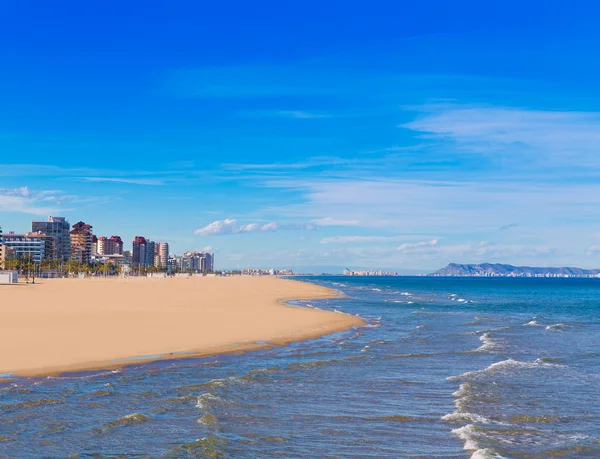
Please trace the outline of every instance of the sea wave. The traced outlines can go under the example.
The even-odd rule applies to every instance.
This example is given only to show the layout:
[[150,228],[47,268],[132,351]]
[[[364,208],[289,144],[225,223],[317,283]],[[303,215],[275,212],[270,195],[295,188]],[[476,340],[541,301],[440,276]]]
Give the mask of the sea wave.
[[524,326],[543,326],[543,324],[534,319],[524,324]]
[[472,452],[471,459],[506,459],[491,448],[481,448],[477,440],[477,427],[472,424],[468,424],[468,425],[452,430],[452,433],[458,436],[464,443],[464,449]]
[[495,372],[503,372],[507,370],[514,369],[550,368],[561,368],[564,366],[562,365],[544,362],[539,359],[535,361],[521,361],[510,358],[506,360],[494,363],[483,369],[464,373],[460,375],[446,378],[449,381],[459,381],[467,379],[476,379],[480,376]]

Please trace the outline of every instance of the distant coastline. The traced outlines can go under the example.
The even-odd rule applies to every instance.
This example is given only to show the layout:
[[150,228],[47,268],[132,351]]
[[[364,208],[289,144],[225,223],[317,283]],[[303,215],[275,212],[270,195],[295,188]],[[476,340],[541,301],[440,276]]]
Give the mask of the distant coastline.
[[525,277],[548,278],[600,278],[600,269],[585,269],[573,267],[538,267],[516,266],[505,264],[481,263],[483,264],[464,264],[450,263],[449,265],[428,275],[436,277]]

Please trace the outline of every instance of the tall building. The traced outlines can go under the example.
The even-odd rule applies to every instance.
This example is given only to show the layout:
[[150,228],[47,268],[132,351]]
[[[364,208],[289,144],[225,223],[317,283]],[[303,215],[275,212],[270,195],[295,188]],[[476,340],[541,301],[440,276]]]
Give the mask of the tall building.
[[71,258],[76,261],[86,264],[90,263],[92,252],[92,241],[93,237],[92,230],[92,226],[81,221],[73,225],[70,233],[71,245]]
[[98,237],[94,234],[92,234],[92,248],[91,250],[92,254],[97,254],[98,252]]
[[31,257],[32,261],[38,263],[44,260],[53,258],[54,250],[54,239],[43,233],[35,233],[17,234],[12,231],[2,235],[3,257],[5,259],[10,251],[10,258],[22,258]]
[[132,258],[131,262],[134,267],[141,266],[145,265],[146,255],[146,239],[141,236],[135,236],[132,246]]
[[213,272],[214,270],[214,253],[203,252],[204,257],[204,261],[203,272]]
[[97,249],[97,254],[102,255],[123,255],[123,242],[119,236],[111,236],[110,238],[103,236],[98,238]]
[[49,216],[47,221],[32,221],[32,232],[41,232],[54,239],[54,245],[52,257],[61,261],[67,261],[71,256],[70,223],[63,217],[55,217]]
[[155,266],[166,269],[168,264],[169,254],[169,247],[168,243],[164,242],[156,242],[155,262]]
[[155,265],[156,247],[156,243],[141,236],[136,236],[133,241],[132,254],[132,265],[135,267],[146,267]]
[[122,255],[123,253],[123,242],[120,236],[115,236],[114,234],[110,239],[114,245],[114,254],[118,254]]
[[155,264],[156,246],[155,242],[147,239],[146,241],[145,258],[145,266],[147,267],[156,265]]
[[183,271],[191,271],[199,273],[203,273],[212,272],[214,269],[214,254],[194,251],[192,252],[189,251],[184,253],[182,257],[175,257],[176,267]]
[[5,268],[5,262],[7,249],[2,240],[0,238],[0,270],[6,269]]

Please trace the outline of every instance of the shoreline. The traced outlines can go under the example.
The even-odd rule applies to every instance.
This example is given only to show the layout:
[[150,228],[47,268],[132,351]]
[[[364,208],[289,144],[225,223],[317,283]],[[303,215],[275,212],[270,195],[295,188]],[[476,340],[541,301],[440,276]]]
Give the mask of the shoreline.
[[[0,355],[0,376],[5,381],[20,377],[42,377],[92,371],[112,370],[160,361],[178,360],[248,352],[286,346],[293,342],[306,341],[364,325],[364,319],[349,314],[290,305],[290,301],[302,301],[344,297],[335,290],[302,281],[277,278],[211,278],[202,277],[177,279],[48,279],[27,289],[0,286],[0,295],[6,296],[6,292],[10,289],[15,300],[24,294],[52,303],[52,296],[75,288],[79,291],[95,290],[89,293],[95,301],[92,306],[83,307],[84,311],[62,303],[57,312],[43,310],[44,322],[31,325],[27,311],[15,312],[14,308],[0,306],[0,348],[10,349],[13,364],[5,362],[6,356]],[[55,336],[50,326],[58,320],[61,327],[72,335],[73,329],[62,326],[65,319],[74,327],[90,331],[90,323],[99,312],[102,319],[94,328],[119,324],[123,320],[134,326],[147,319],[146,315],[157,315],[136,332],[128,333],[128,337],[118,336],[120,345],[132,344],[129,351],[123,348],[108,348],[93,338],[106,337],[95,330],[95,336],[79,344],[91,349],[104,358],[81,358],[81,351],[77,356],[57,355],[48,350],[43,366],[39,364],[43,347],[25,347],[27,340],[21,337],[21,346],[10,340],[18,335],[12,330],[7,339],[6,330],[13,326],[22,332],[26,329],[37,332],[37,341],[49,341],[52,336],[65,340],[60,347],[62,351],[69,348],[74,336]],[[111,305],[116,311],[109,310],[110,319],[107,324],[105,311],[95,309],[103,304],[93,294],[101,290],[103,295],[110,295],[109,286],[126,293],[146,293],[146,297],[154,295],[154,302],[147,313],[137,304],[130,308]],[[178,323],[179,318],[187,331],[195,332],[187,321],[207,319],[207,323],[200,322],[206,332],[220,328],[226,336],[218,341],[205,340],[194,347],[188,337],[171,331],[169,338],[156,343],[163,329]],[[169,304],[155,306],[159,296],[164,298],[165,292],[172,293]],[[29,362],[38,364],[15,365],[19,353]],[[202,301],[188,298],[186,294],[203,293]],[[181,317],[172,308],[185,307]],[[153,351],[140,353],[141,347]],[[32,307],[35,312],[40,308]],[[74,333],[81,338],[81,333]]]

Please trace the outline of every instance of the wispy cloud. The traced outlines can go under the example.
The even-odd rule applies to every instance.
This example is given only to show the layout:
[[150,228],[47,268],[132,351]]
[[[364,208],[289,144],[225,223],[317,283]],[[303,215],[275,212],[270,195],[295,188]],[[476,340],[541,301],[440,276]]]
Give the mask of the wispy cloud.
[[397,247],[397,251],[403,253],[411,253],[420,252],[429,248],[435,247],[439,244],[439,240],[435,239],[429,241],[424,241],[412,243],[406,243],[401,245]]
[[0,212],[6,212],[21,213],[37,215],[44,215],[53,213],[57,208],[57,198],[53,196],[53,192],[33,191],[25,186],[12,189],[0,189]]
[[586,254],[589,256],[596,256],[600,255],[600,246],[598,245],[594,245],[592,246],[591,246],[587,249]]
[[250,111],[245,111],[240,113],[245,116],[256,117],[278,118],[301,119],[319,119],[332,118],[334,115],[325,113],[305,110],[254,110]]
[[[399,126],[420,133],[421,138],[446,142],[446,148],[452,147],[458,152],[492,155],[495,160],[515,158],[527,169],[532,163],[544,167],[562,164],[570,167],[579,166],[600,165],[600,160],[597,153],[600,147],[600,113],[567,111],[546,111],[525,109],[510,107],[493,107],[466,105],[441,104],[426,107],[424,113],[415,120]],[[519,163],[511,163],[512,167],[518,167]]]
[[335,236],[331,237],[321,238],[321,243],[327,244],[332,243],[359,243],[382,242],[388,242],[401,241],[406,240],[412,238],[409,236]]
[[501,232],[502,231],[505,231],[512,228],[518,227],[518,224],[516,223],[509,223],[511,224],[504,225],[499,228]]
[[118,183],[140,185],[163,185],[165,181],[158,179],[147,179],[139,178],[141,179],[131,178],[102,177],[81,177],[81,180],[88,182],[99,182]]
[[339,218],[329,217],[320,218],[314,220],[311,222],[318,226],[359,226],[360,222],[358,220],[354,220]]
[[314,225],[302,225],[290,224],[282,225],[276,222],[260,223],[250,223],[242,225],[239,225],[236,219],[227,219],[215,221],[204,227],[198,229],[194,231],[194,234],[203,236],[216,235],[228,235],[244,233],[273,232],[283,230],[309,230],[314,229]]

